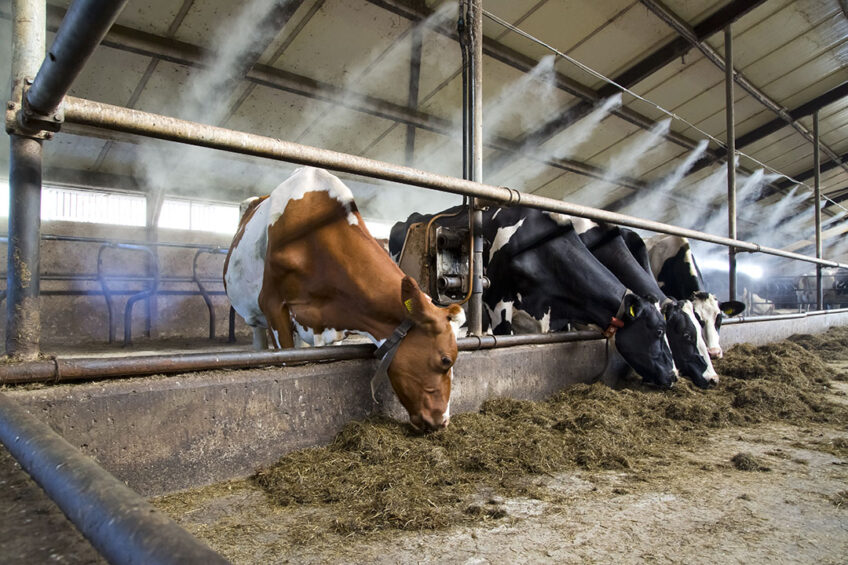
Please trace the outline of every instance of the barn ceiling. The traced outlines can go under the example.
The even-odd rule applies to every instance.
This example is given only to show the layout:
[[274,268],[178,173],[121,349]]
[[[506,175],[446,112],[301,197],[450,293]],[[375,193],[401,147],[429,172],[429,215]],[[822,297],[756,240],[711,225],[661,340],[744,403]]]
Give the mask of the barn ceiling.
[[[826,257],[843,260],[848,252],[843,205],[848,207],[848,166],[842,163],[848,149],[848,16],[839,0],[786,0],[713,2],[705,0],[483,0],[484,9],[492,15],[484,20],[484,182],[718,233],[726,234],[725,136],[724,27],[732,22],[734,46],[736,133],[739,151],[739,237],[808,253],[813,234],[812,111],[818,110],[822,148],[824,209]],[[457,4],[435,0],[256,0],[247,3],[218,0],[131,0],[70,91],[74,96],[232,128],[461,177],[461,60],[456,35]],[[232,202],[270,191],[290,173],[292,165],[69,126],[45,145],[46,183],[108,188]],[[394,222],[414,211],[431,212],[458,202],[458,197],[348,177],[364,216]],[[48,2],[48,46],[69,2]],[[10,2],[0,2],[0,36],[11,38]],[[0,46],[0,76],[8,83],[9,39]],[[2,159],[8,159],[8,137],[2,136]],[[613,78],[626,92],[597,76]],[[591,74],[568,57],[596,71]]]

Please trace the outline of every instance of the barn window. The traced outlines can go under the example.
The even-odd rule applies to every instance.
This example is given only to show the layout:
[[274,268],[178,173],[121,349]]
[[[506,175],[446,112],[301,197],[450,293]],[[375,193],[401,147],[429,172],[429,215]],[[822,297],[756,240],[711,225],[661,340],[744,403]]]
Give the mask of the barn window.
[[230,205],[186,200],[166,199],[163,203],[157,227],[166,228],[214,232],[223,233],[234,233],[238,225],[239,217],[239,209],[237,205]]
[[144,226],[146,222],[146,200],[143,196],[95,191],[86,191],[46,186],[42,188],[41,218],[45,221],[65,221],[108,224],[130,226]]

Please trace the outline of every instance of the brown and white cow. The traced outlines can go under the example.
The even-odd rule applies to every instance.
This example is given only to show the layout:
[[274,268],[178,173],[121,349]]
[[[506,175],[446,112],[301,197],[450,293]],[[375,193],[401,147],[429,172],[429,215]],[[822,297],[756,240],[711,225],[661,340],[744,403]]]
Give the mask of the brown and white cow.
[[436,307],[411,277],[405,276],[368,230],[355,205],[352,193],[339,179],[324,170],[306,167],[299,169],[268,196],[256,198],[245,211],[224,265],[224,283],[233,307],[252,327],[269,328],[275,347],[293,347],[295,333],[306,342],[317,346],[335,342],[352,332],[367,336],[379,346],[407,319],[408,332],[399,345],[387,371],[391,383],[415,428],[434,429],[445,427],[449,423],[452,368],[457,356],[456,330],[464,321],[463,309],[456,304],[448,308]]

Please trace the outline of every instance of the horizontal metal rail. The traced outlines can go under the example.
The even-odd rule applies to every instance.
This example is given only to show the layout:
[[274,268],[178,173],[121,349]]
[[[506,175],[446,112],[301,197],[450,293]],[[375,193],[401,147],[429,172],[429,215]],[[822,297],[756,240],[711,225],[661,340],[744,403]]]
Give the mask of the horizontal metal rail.
[[[156,247],[170,247],[190,249],[209,249],[216,250],[221,249],[225,250],[229,247],[224,246],[205,244],[199,244],[172,242],[121,240],[82,236],[75,236],[48,234],[41,234],[40,240],[54,241],[75,242],[107,244],[119,244],[134,245]],[[8,243],[8,236],[3,234],[0,238],[0,242],[4,243]]]
[[505,205],[519,205],[678,236],[733,247],[738,251],[757,252],[832,267],[845,267],[838,262],[807,256],[740,240],[715,235],[526,193],[517,190],[431,173],[408,167],[253,134],[246,133],[73,97],[65,97],[65,118],[67,122],[265,158],[327,168],[333,170],[488,200]]
[[785,314],[757,316],[737,316],[723,320],[721,325],[729,324],[733,324],[751,322],[763,322],[804,318],[808,317],[832,314],[848,313],[848,308],[838,308],[840,309],[820,310],[801,313]]
[[[225,352],[171,355],[94,358],[56,358],[49,360],[0,365],[0,384],[14,384],[38,382],[62,382],[111,378],[134,377],[155,374],[168,374],[221,369],[242,369],[267,366],[283,366],[291,364],[373,358],[375,347],[370,343],[269,351]],[[534,334],[509,336],[485,336],[461,338],[457,340],[459,351],[472,351],[522,345],[537,345],[602,339],[600,333],[591,331]]]
[[74,525],[109,562],[115,564],[145,563],[172,564],[202,563],[208,565],[228,563],[225,559],[193,537],[170,518],[74,447],[47,425],[33,416],[5,394],[0,393],[0,440],[28,474],[35,480],[71,521]]

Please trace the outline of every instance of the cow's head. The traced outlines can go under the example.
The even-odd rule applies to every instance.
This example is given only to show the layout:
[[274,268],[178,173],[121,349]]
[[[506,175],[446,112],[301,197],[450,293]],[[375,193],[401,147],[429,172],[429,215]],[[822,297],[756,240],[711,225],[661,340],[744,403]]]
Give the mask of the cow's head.
[[704,340],[707,346],[709,354],[712,358],[720,358],[724,355],[719,342],[719,332],[723,317],[731,317],[742,313],[746,307],[742,302],[734,301],[718,302],[714,294],[703,292],[694,292],[690,298],[694,312],[701,326]]
[[666,320],[668,341],[676,367],[681,374],[690,379],[697,387],[706,388],[718,384],[718,376],[712,364],[706,343],[703,338],[700,324],[696,316],[691,302],[687,300],[677,301],[670,299],[663,306],[662,311]]
[[678,378],[666,337],[666,324],[656,304],[656,300],[651,300],[629,293],[623,299],[623,313],[620,319],[624,323],[615,335],[616,348],[628,364],[643,377],[643,382],[663,388],[670,388]]
[[401,295],[407,317],[415,323],[400,344],[388,372],[393,389],[408,412],[413,426],[426,431],[443,428],[448,425],[450,417],[450,397],[453,365],[457,357],[456,331],[465,321],[464,310],[455,304],[443,309],[433,305],[429,297],[420,290],[415,280],[408,276],[402,280]]

